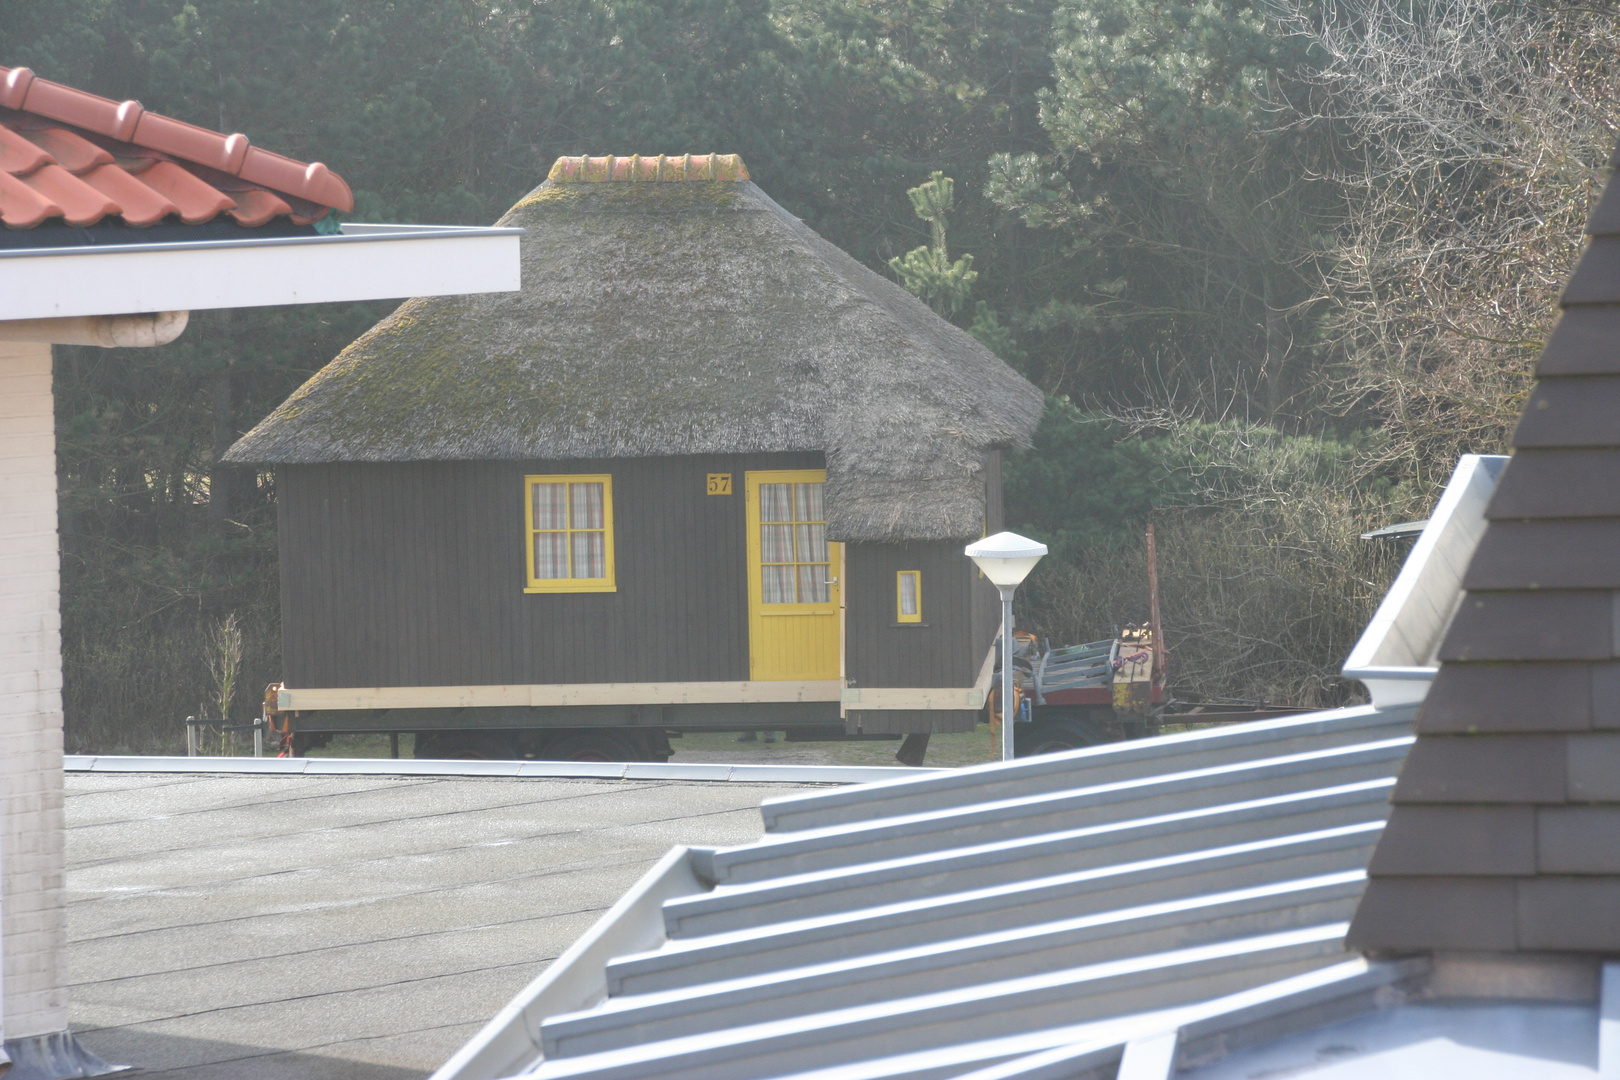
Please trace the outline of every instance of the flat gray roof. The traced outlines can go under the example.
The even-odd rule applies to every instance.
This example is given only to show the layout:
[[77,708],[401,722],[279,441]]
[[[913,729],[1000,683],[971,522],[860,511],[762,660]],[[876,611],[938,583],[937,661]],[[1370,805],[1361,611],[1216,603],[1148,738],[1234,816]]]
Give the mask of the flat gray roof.
[[784,785],[568,779],[105,774],[77,772],[66,778],[71,1023],[86,1045],[104,1058],[164,1076],[382,1080],[424,1076],[438,1066],[585,929],[673,844],[743,844],[761,836],[760,801],[800,789]]

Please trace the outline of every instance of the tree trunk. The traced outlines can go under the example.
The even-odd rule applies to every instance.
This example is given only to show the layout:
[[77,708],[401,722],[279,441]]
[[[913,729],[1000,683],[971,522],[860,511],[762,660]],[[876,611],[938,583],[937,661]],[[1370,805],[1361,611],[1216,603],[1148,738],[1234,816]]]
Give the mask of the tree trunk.
[[1274,422],[1285,401],[1284,370],[1289,349],[1283,313],[1279,310],[1275,293],[1275,266],[1267,264],[1262,266],[1262,288],[1265,316],[1262,370],[1265,387],[1267,414],[1270,421]]

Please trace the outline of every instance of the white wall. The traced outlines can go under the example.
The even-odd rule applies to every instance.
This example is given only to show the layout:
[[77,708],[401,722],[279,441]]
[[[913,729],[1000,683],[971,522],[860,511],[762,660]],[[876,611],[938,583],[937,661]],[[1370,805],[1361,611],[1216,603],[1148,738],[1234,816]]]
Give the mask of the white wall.
[[57,518],[50,345],[0,343],[0,972],[4,1038],[9,1040],[63,1031],[67,1026],[67,1001],[63,984],[65,952],[61,674]]

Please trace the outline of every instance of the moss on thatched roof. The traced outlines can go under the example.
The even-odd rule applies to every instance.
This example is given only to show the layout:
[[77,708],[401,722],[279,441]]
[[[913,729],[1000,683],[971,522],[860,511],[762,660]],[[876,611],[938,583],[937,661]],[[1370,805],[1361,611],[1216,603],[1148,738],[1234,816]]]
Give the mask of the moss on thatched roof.
[[662,178],[640,182],[548,180],[518,202],[499,224],[524,227],[521,292],[411,299],[357,340],[231,449],[227,462],[261,464],[479,459],[544,460],[820,450],[827,461],[829,530],[841,541],[977,537],[983,526],[983,467],[988,450],[1027,445],[1043,406],[1040,393],[984,347],[892,282],[870,271],[783,210],[750,181]]

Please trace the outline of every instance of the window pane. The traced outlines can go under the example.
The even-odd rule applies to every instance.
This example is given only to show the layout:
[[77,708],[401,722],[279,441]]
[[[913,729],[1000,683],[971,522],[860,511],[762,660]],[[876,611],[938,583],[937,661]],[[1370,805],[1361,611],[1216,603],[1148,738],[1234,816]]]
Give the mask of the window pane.
[[902,573],[899,577],[899,614],[904,615],[918,615],[918,598],[917,594],[918,576],[912,573]]
[[823,503],[823,484],[818,482],[794,485],[796,498],[796,513],[795,520],[803,522],[824,522]]
[[567,577],[568,534],[563,532],[534,533],[534,575],[536,579],[555,579]]
[[789,563],[794,561],[793,550],[793,525],[762,525],[761,530],[761,561],[767,563]]
[[762,599],[765,604],[794,603],[793,580],[793,566],[763,566],[762,571]]
[[567,529],[567,485],[560,483],[537,483],[532,485],[533,528],[539,530]]
[[601,529],[605,527],[603,510],[604,500],[604,485],[600,482],[570,483],[572,498],[572,518],[570,527],[576,529]]
[[825,525],[821,524],[794,525],[797,544],[797,562],[824,562],[828,560],[827,544],[825,537]]
[[792,521],[792,484],[760,484],[760,520],[765,522]]
[[830,601],[830,587],[828,583],[828,566],[815,564],[798,566],[798,602],[803,603],[825,603]]
[[605,556],[605,534],[601,532],[576,532],[571,534],[573,561],[571,576],[575,578],[602,578],[606,577]]

